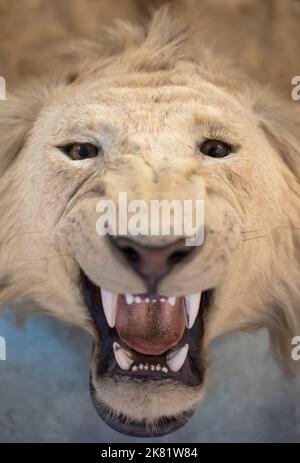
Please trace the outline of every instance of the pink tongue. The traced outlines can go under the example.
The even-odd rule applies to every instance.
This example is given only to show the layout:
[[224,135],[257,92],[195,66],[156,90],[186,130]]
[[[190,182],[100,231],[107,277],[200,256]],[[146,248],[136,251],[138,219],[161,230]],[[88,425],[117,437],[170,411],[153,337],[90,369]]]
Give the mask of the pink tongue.
[[130,347],[140,353],[146,355],[160,355],[178,344],[184,333],[186,320],[186,312],[183,297],[176,298],[175,306],[166,302],[162,302],[158,299],[154,302],[147,303],[143,300],[139,303],[134,302],[128,306],[124,295],[118,296],[116,322],[115,327],[121,339]]

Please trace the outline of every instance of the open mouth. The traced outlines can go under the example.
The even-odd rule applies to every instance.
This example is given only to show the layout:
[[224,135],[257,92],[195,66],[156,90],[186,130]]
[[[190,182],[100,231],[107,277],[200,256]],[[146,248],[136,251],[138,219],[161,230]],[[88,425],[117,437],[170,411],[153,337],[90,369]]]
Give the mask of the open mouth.
[[[146,293],[133,295],[129,294],[113,294],[93,284],[85,274],[81,271],[81,277],[84,299],[97,327],[101,341],[101,347],[97,364],[97,376],[102,377],[108,377],[120,382],[130,380],[142,385],[148,382],[165,382],[192,387],[196,387],[202,384],[204,378],[205,362],[202,353],[203,328],[205,316],[213,295],[213,290],[187,296],[173,297],[163,295]],[[104,404],[100,405],[97,399],[96,409],[105,422],[114,429],[124,434],[144,437],[164,435],[177,429],[187,422],[193,414],[193,410],[188,410],[179,417],[162,417],[153,429],[149,430],[146,422],[134,422],[121,415],[117,417]],[[94,388],[91,383],[91,395],[94,400]]]

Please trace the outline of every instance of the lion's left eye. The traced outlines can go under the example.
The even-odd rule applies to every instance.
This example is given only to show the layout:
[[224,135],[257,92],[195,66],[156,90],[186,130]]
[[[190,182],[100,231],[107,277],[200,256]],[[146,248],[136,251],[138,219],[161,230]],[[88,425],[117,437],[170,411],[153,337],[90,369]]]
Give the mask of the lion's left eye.
[[90,143],[76,143],[74,144],[73,144],[61,147],[62,150],[70,159],[75,160],[82,160],[95,157],[102,153],[102,149]]
[[200,151],[207,156],[215,158],[222,158],[228,155],[232,152],[232,147],[227,144],[227,143],[216,140],[205,140],[200,147]]

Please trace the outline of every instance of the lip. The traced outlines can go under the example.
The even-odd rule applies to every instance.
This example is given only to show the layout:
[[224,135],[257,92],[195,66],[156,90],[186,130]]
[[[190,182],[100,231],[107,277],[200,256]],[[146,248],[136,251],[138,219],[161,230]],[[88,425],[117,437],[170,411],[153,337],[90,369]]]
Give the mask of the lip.
[[175,432],[187,424],[194,414],[194,410],[188,410],[181,414],[180,417],[172,416],[161,417],[157,422],[152,425],[150,425],[144,421],[142,422],[133,422],[123,415],[116,416],[109,408],[103,404],[99,404],[99,400],[95,401],[95,391],[92,383],[90,380],[90,388],[91,398],[98,414],[109,427],[120,433],[128,436],[144,438],[149,438],[160,437]]
[[[155,376],[143,371],[129,371],[123,370],[116,364],[113,349],[113,344],[116,343],[125,348],[129,347],[121,340],[115,327],[111,328],[108,324],[103,310],[101,297],[100,288],[93,284],[82,270],[81,274],[82,288],[84,299],[98,331],[101,342],[101,347],[99,357],[97,360],[97,375],[101,376],[108,375],[116,379],[121,378],[149,379],[154,381],[157,379],[169,379],[188,387],[197,387],[202,384],[204,378],[205,362],[203,358],[201,346],[204,332],[204,316],[213,295],[213,290],[205,291],[202,297],[199,312],[192,328],[186,329],[177,347],[182,347],[186,344],[190,345],[186,361],[178,372],[174,372],[169,369],[167,374],[162,371],[156,372]],[[163,366],[166,354],[154,357],[148,355],[144,356],[133,350],[136,365],[155,362],[154,364],[160,363]]]

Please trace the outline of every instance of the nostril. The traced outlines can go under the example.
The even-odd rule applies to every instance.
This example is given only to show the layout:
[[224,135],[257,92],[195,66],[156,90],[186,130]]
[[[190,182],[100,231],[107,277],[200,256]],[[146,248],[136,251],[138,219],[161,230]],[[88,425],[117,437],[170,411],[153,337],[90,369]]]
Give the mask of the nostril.
[[188,256],[190,252],[188,250],[186,251],[177,251],[171,254],[168,258],[168,264],[170,265],[174,265],[180,262]]
[[139,262],[140,258],[140,257],[137,251],[133,248],[128,246],[128,247],[121,248],[121,250],[124,255],[130,264],[131,263],[135,263]]
[[184,239],[180,239],[174,242],[161,245],[146,245],[140,241],[122,236],[113,238],[109,236],[110,241],[113,247],[117,252],[115,256],[126,260],[132,270],[136,273],[145,281],[150,292],[155,292],[158,282],[168,274],[176,264],[180,264],[184,261],[187,261],[196,248],[192,247],[187,247]]

